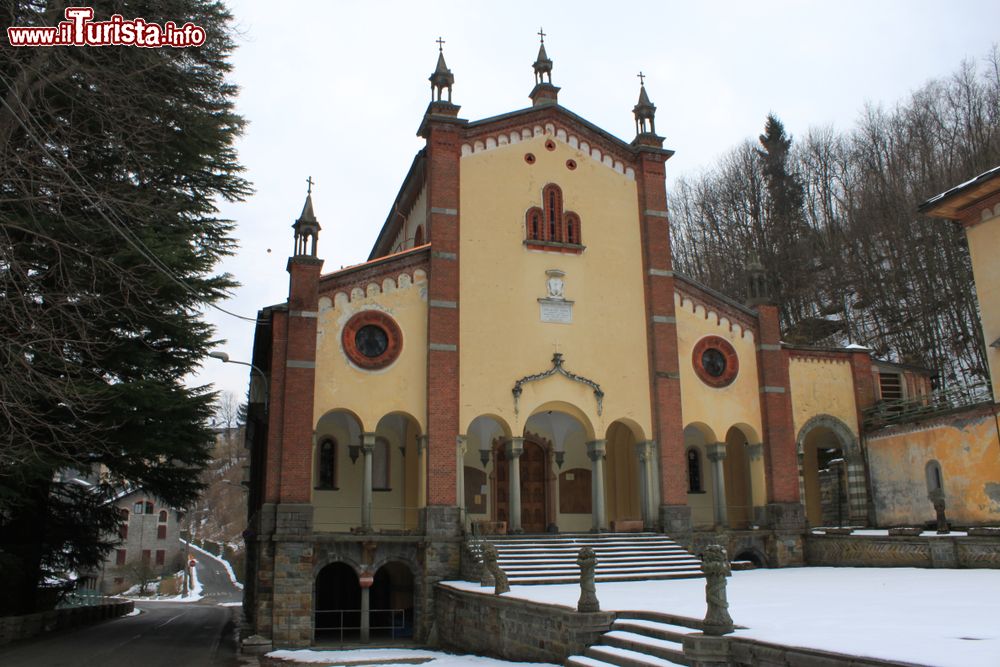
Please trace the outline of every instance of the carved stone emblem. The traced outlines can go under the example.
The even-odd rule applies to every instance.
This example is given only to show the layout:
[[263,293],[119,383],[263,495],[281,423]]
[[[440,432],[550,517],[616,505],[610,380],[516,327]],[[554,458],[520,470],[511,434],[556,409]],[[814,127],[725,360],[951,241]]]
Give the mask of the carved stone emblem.
[[565,285],[563,280],[564,272],[553,269],[545,272],[548,277],[547,281],[548,299],[564,299],[564,289]]

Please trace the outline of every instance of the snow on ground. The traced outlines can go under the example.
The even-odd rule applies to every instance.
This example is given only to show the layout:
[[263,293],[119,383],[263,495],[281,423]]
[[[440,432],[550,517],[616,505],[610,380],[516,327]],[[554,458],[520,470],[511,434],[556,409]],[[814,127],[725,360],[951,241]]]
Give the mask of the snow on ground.
[[184,540],[179,540],[184,544],[190,548],[195,550],[219,562],[225,569],[233,585],[240,590],[244,590],[244,585],[237,580],[235,573],[231,565],[227,560]]
[[[953,531],[945,533],[938,533],[934,530],[920,532],[919,537],[933,537],[937,538],[958,537],[966,537],[969,533],[962,531]],[[865,529],[855,528],[850,535],[861,536],[889,536],[888,529]],[[809,531],[814,534],[826,534],[828,528],[820,527]]]
[[436,667],[461,667],[467,665],[474,665],[484,667],[511,667],[519,665],[534,667],[556,667],[548,663],[518,663],[471,655],[456,655],[436,651],[417,649],[360,649],[354,650],[319,651],[313,650],[281,650],[268,653],[268,657],[307,663],[339,664],[362,663],[369,667],[393,663],[378,663],[377,660],[427,660],[418,664]]
[[[736,624],[747,627],[735,634],[768,642],[943,667],[997,667],[1000,663],[1000,571],[897,568],[851,568],[811,567],[736,571],[729,580],[728,593],[731,614]],[[704,579],[597,584],[597,594],[603,610],[651,610],[697,618],[705,617]],[[578,584],[514,586],[508,596],[575,608],[580,592]],[[463,590],[492,593],[492,588],[482,588],[475,583],[455,581],[445,584]]]
[[[138,593],[139,589],[138,585],[133,587],[122,593],[121,597],[137,601],[178,602],[195,602],[202,599],[202,585],[197,576],[196,568],[191,568],[191,578],[188,595],[179,594],[172,596],[150,595],[143,596]],[[183,572],[178,572],[176,576],[180,576]]]

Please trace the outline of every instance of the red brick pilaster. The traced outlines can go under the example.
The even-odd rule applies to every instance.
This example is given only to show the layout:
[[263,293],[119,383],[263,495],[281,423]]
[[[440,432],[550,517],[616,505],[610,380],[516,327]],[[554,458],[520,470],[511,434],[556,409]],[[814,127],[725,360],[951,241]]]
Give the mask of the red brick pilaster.
[[428,448],[427,483],[427,504],[431,506],[457,506],[456,487],[456,445],[459,432],[459,228],[459,175],[461,151],[461,121],[455,118],[435,117],[429,113],[420,129],[427,142],[427,228],[431,249],[428,279],[427,423]]
[[275,310],[271,315],[271,356],[269,365],[270,371],[270,394],[265,461],[262,472],[263,476],[263,503],[277,503],[279,499],[282,439],[284,424],[284,403],[283,399],[285,388],[285,363],[287,352],[287,313]]
[[659,481],[661,502],[666,505],[686,505],[685,457],[683,439],[678,349],[671,248],[667,213],[664,164],[671,152],[655,148],[639,148],[637,167],[637,179],[645,293],[647,338],[649,355],[650,390],[654,435],[659,444],[661,477]]
[[280,360],[284,373],[283,392],[280,399],[283,406],[280,457],[279,503],[309,503],[312,484],[312,446],[318,299],[318,283],[323,262],[315,257],[296,256],[289,259],[287,270],[290,274],[290,281],[287,320],[287,346],[285,358]]
[[863,410],[874,405],[876,399],[870,352],[866,351],[855,351],[850,354],[850,362],[853,382],[857,419],[857,429],[860,434],[863,421],[862,414]]
[[768,503],[799,503],[798,466],[791,400],[789,372],[789,354],[781,348],[778,309],[775,305],[762,304],[757,306],[759,317],[758,363],[759,371],[763,430],[765,471]]

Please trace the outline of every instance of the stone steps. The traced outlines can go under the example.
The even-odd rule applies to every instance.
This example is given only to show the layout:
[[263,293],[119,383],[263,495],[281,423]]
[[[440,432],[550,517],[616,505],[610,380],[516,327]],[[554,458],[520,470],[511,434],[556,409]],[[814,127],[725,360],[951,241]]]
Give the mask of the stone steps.
[[[576,562],[581,547],[590,547],[595,551],[597,562],[594,579],[599,582],[657,580],[701,577],[701,562],[665,535],[652,533],[600,534],[575,533],[571,534],[507,536],[488,539],[497,551],[497,562],[512,584],[543,584],[576,583],[579,578],[579,569]],[[474,552],[481,561],[481,556],[477,547]]]
[[621,667],[672,667],[676,665],[691,665],[691,661],[685,657],[683,650],[683,636],[701,631],[701,621],[649,612],[620,612],[610,631],[601,636],[599,641],[587,649],[583,655],[570,656],[564,664],[570,667],[607,667],[614,665]]

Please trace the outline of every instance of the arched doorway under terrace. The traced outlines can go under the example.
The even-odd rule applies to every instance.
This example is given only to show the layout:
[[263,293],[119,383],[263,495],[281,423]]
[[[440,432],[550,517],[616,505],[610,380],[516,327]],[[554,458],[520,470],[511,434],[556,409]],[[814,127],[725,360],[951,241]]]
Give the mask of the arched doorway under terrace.
[[414,577],[409,567],[401,561],[388,561],[375,572],[372,586],[370,590],[370,606],[369,617],[371,638],[383,641],[390,640],[409,639],[413,638],[414,620]]
[[361,589],[358,577],[353,567],[346,563],[338,561],[330,564],[321,569],[316,578],[314,593],[314,643],[341,643],[358,641],[360,637],[361,619]]

